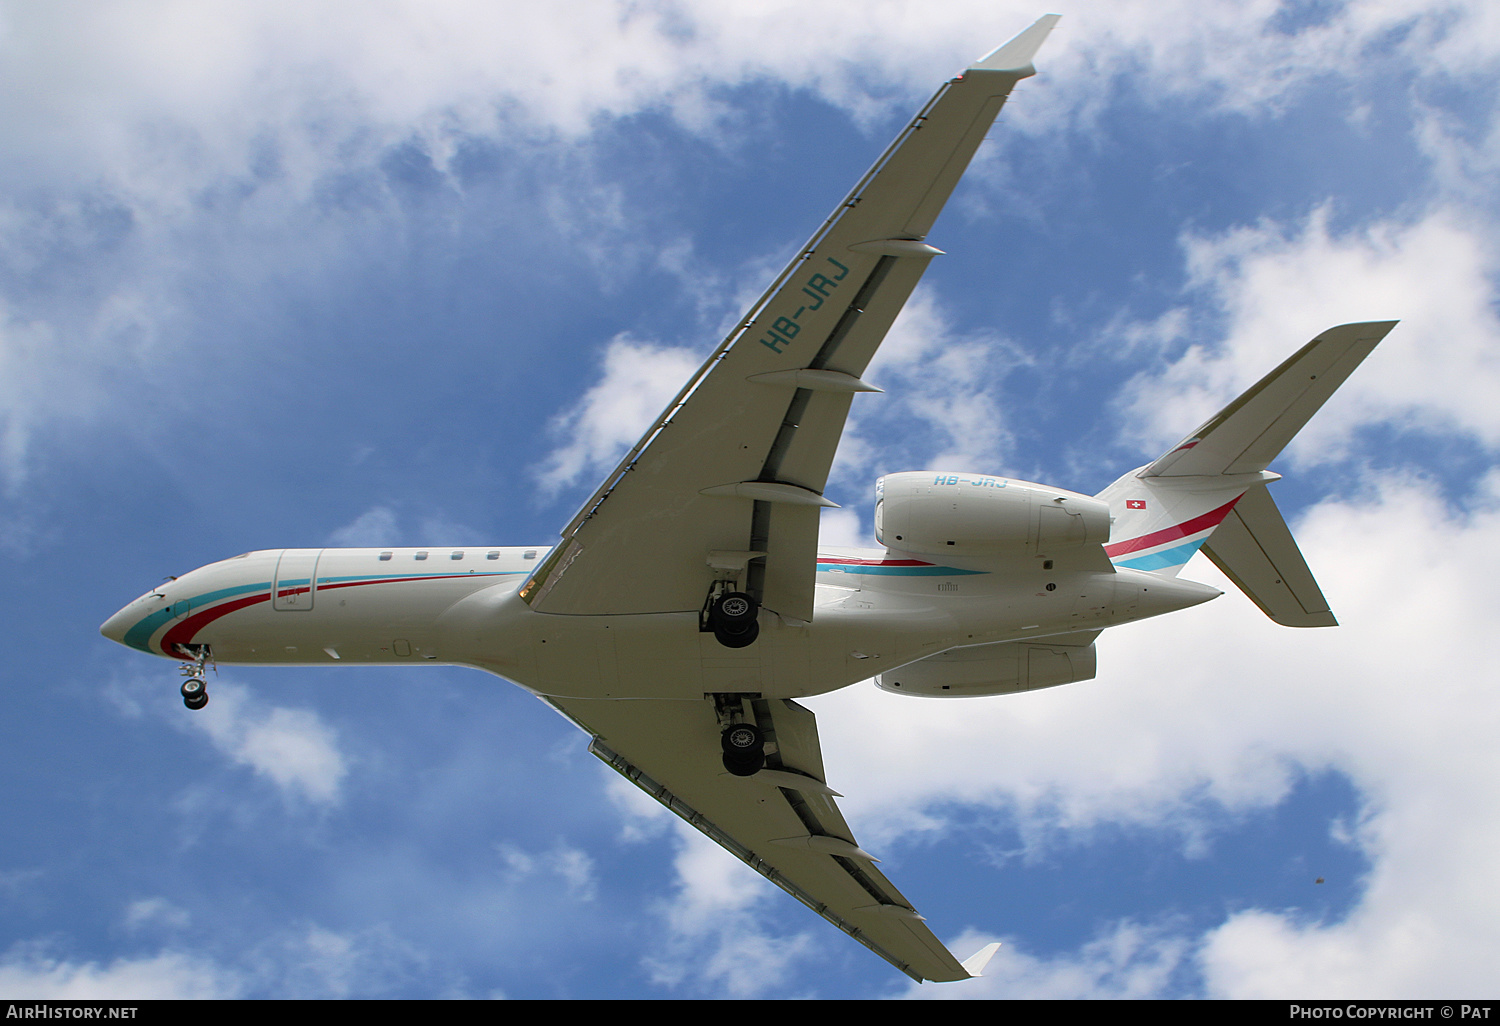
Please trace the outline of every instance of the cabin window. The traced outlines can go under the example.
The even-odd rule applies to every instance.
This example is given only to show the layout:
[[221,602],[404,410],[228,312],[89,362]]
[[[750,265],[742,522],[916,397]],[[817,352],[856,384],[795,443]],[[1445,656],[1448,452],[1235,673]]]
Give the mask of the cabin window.
[[415,559],[420,561],[428,558],[428,551],[420,551],[415,554]]
[[500,554],[496,549],[487,553],[486,559],[491,560],[497,560]]
[[537,554],[537,550],[528,550],[524,552],[523,557],[525,559],[534,559]]
[[379,553],[379,561],[389,561],[393,558],[393,553],[389,551]]
[[464,551],[453,551],[450,556],[450,560],[462,560],[464,557]]

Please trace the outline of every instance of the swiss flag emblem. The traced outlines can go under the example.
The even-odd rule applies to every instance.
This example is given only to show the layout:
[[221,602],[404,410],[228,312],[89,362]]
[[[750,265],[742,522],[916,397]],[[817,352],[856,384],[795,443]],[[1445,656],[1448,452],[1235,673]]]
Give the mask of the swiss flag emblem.
[[1126,508],[1134,510],[1144,510],[1146,507],[1146,501],[1142,499],[1131,499],[1126,501]]

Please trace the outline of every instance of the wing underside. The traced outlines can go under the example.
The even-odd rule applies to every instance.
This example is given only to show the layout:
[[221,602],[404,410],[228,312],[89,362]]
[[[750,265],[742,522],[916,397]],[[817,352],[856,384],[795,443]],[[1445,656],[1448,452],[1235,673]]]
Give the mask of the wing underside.
[[730,775],[722,763],[718,714],[712,701],[621,701],[548,698],[547,702],[592,736],[590,751],[696,828],[849,935],[916,980],[946,981],[966,979],[970,975],[928,928],[906,899],[858,846],[826,783],[813,712],[788,700],[755,700],[744,704],[766,736],[767,767],[749,778]]
[[[698,611],[713,588],[730,583],[788,621],[812,620],[819,515],[829,471],[855,392],[873,390],[860,377],[937,250],[924,239],[1016,82],[1034,73],[1030,60],[1058,19],[1049,15],[942,87],[821,227],[568,525],[559,544],[521,589],[519,596],[537,612],[578,616]],[[916,980],[946,981],[970,976],[858,844],[826,785],[814,715],[792,701],[720,694],[690,701],[544,698],[592,736],[591,752],[764,876]],[[720,741],[727,710],[730,722],[754,721],[764,734],[766,767],[746,777],[728,772]],[[992,947],[970,962],[977,973]]]
[[564,530],[563,540],[523,589],[521,596],[540,612],[572,615],[696,611],[726,566],[737,567],[736,586],[754,595],[766,609],[792,619],[811,620],[818,521],[829,470],[855,392],[872,390],[859,379],[937,250],[923,240],[1016,82],[1034,72],[1029,61],[1056,19],[1049,16],[942,88],[893,143]]

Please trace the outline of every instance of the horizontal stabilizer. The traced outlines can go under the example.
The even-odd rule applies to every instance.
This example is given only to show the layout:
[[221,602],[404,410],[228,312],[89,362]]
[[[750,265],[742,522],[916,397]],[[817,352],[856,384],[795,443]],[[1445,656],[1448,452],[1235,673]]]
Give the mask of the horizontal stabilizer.
[[1341,325],[1322,333],[1172,449],[1148,466],[1139,476],[1146,478],[1255,473],[1264,470],[1397,322],[1387,321]]
[[1263,486],[1247,490],[1202,548],[1219,569],[1275,622],[1290,627],[1337,626],[1337,622],[1271,495]]

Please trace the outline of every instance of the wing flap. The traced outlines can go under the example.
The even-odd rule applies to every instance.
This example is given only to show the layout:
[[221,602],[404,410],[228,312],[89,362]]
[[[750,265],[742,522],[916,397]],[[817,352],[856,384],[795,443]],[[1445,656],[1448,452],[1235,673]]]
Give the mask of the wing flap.
[[593,736],[590,751],[742,861],[915,980],[965,980],[970,975],[931,932],[909,902],[860,850],[825,781],[814,713],[785,699],[753,702],[754,716],[767,737],[767,772],[750,777],[732,776],[722,766],[718,719],[711,701],[627,701],[547,699],[554,707]]

